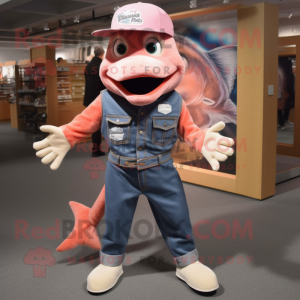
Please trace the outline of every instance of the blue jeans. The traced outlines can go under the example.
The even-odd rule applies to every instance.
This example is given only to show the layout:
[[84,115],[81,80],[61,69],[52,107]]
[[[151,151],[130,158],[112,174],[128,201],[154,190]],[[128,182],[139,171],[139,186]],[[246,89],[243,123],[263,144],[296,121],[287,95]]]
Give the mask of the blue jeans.
[[139,196],[143,194],[147,197],[154,216],[162,235],[178,265],[185,266],[197,260],[198,256],[194,241],[192,235],[192,227],[190,221],[188,208],[182,183],[177,171],[173,164],[173,160],[171,159],[161,165],[143,170],[132,168],[119,167],[108,161],[107,165],[105,181],[105,209],[106,229],[103,239],[103,245],[100,255],[100,260],[103,264],[112,266],[119,265],[123,261],[133,218]]

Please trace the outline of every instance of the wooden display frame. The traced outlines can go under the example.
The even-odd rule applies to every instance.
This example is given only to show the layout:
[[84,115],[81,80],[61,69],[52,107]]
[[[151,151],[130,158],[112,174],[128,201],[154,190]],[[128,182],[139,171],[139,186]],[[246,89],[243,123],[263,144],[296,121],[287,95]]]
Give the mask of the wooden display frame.
[[[276,158],[276,132],[277,90],[278,80],[277,76],[278,62],[278,7],[267,3],[261,3],[256,5],[242,6],[237,9],[238,27],[238,55],[237,64],[243,71],[247,66],[253,69],[261,66],[260,73],[254,72],[247,74],[243,72],[238,74],[237,87],[237,146],[236,164],[241,167],[236,171],[236,176],[178,164],[182,158],[181,154],[173,156],[178,172],[183,181],[243,195],[262,200],[275,194]],[[251,38],[255,32],[260,34],[261,45],[250,45],[246,42],[241,44],[241,36],[247,34]],[[268,96],[268,88],[270,84],[274,85],[274,96]],[[199,14],[209,14],[208,10],[201,9]],[[181,13],[182,18],[186,18],[188,14]],[[197,16],[191,10],[192,16]],[[245,141],[245,147],[241,147]],[[179,14],[175,15],[178,20]]]
[[[295,88],[296,86],[295,95],[294,120],[294,135],[293,144],[277,143],[277,154],[281,155],[297,157],[300,157],[300,123],[299,119],[300,115],[300,90],[296,87],[300,86],[300,77],[296,75],[296,79]],[[300,60],[300,36],[292,36],[288,37],[279,37],[279,47],[294,45],[297,47],[292,48],[288,48],[286,51],[277,53],[281,56],[288,55],[296,55]]]

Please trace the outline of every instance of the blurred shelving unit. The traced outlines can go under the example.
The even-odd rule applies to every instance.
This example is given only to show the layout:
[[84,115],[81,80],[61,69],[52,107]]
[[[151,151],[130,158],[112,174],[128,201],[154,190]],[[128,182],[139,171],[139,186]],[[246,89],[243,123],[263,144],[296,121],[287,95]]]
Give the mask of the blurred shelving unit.
[[16,110],[16,83],[15,79],[18,72],[18,68],[15,61],[8,61],[10,62],[0,63],[0,122],[6,122],[11,120],[12,127],[17,127],[15,118],[16,114],[15,112]]
[[73,120],[75,116],[81,113],[85,108],[83,104],[84,95],[85,89],[85,80],[84,71],[87,63],[69,63],[65,60],[61,60],[60,62],[56,64],[57,70],[57,83],[58,105],[58,113],[59,125],[63,125]]
[[58,126],[58,113],[57,96],[56,83],[57,79],[55,63],[55,49],[47,46],[41,46],[39,47],[30,49],[30,59],[19,62],[18,71],[16,77],[16,109],[15,113],[16,117],[16,124],[19,131],[21,131],[36,134],[41,132],[39,128],[42,125],[48,124]]
[[46,67],[44,63],[30,62],[24,65],[19,65],[19,76],[15,79],[19,82],[17,92],[17,96],[18,130],[27,132],[36,133],[40,133],[39,127],[42,125],[47,124],[47,82]]

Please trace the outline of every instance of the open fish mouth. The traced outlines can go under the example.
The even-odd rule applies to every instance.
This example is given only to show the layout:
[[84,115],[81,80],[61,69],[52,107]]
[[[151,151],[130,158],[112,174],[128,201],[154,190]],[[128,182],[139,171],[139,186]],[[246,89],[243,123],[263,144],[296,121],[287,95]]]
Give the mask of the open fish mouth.
[[139,95],[144,95],[150,93],[159,87],[163,82],[166,78],[150,77],[136,77],[138,78],[133,78],[124,80],[119,82],[129,93]]

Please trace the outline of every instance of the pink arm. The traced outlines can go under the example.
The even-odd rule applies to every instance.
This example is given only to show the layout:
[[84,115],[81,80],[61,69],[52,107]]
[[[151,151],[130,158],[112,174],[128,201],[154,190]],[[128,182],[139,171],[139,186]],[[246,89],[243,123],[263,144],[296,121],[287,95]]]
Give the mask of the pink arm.
[[193,148],[199,152],[201,152],[201,151],[204,141],[205,136],[207,129],[203,130],[202,130],[198,127],[195,125],[189,112],[184,101],[182,99],[182,112],[181,112],[178,124],[178,128],[177,129],[178,133],[189,146]]
[[97,131],[100,127],[101,123],[102,110],[101,97],[101,93],[82,113],[78,115],[69,123],[60,127],[67,139],[72,148],[80,140],[89,135]]

